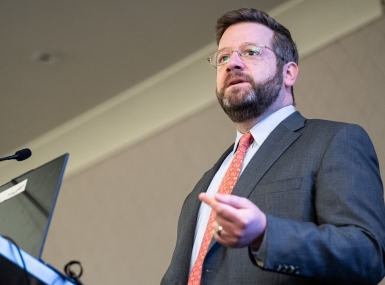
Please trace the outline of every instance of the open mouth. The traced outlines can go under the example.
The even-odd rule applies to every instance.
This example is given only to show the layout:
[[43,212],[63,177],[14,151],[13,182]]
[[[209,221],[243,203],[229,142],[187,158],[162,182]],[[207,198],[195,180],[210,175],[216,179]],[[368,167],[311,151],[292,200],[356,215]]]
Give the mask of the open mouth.
[[242,79],[236,78],[237,79],[233,79],[228,82],[227,87],[228,87],[238,84],[246,82],[248,82]]

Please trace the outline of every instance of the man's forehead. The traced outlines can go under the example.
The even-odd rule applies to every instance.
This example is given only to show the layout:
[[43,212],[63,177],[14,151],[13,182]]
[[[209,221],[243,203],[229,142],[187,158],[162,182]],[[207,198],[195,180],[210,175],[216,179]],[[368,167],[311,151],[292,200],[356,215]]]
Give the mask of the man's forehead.
[[247,43],[253,43],[257,44],[270,45],[275,32],[268,27],[264,25],[258,23],[248,22],[242,22],[229,26],[223,34],[219,43],[218,49],[227,48],[235,48],[242,44]]

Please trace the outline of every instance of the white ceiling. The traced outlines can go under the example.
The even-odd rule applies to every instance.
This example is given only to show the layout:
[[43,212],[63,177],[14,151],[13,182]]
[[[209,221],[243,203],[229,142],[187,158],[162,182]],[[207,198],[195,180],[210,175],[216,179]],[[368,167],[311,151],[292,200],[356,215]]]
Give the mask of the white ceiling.
[[[78,0],[53,1],[47,0],[20,0],[14,1],[0,0],[0,33],[1,37],[0,54],[0,94],[2,101],[0,105],[0,132],[2,136],[0,153],[6,155],[10,151],[41,135],[153,75],[213,41],[215,20],[225,11],[245,6],[254,6],[267,11],[286,1],[283,0],[244,0],[240,1],[226,0],[215,1],[211,0],[190,1],[180,0],[112,0],[108,1]],[[47,64],[36,59],[40,53],[51,53],[57,60],[52,64]]]

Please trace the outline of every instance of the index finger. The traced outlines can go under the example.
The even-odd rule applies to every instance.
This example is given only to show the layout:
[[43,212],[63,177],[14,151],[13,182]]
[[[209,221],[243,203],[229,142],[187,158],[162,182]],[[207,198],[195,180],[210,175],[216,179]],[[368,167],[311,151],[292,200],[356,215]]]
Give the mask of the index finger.
[[203,202],[209,205],[212,209],[214,211],[218,214],[228,219],[232,220],[235,215],[236,215],[236,208],[235,208],[220,201],[215,197],[210,196],[205,193],[201,193],[200,195],[199,193],[199,199]]
[[215,210],[217,208],[218,204],[218,203],[215,198],[211,196],[206,194],[207,193],[200,193],[198,197],[200,198],[198,199],[205,203],[209,205],[211,208]]

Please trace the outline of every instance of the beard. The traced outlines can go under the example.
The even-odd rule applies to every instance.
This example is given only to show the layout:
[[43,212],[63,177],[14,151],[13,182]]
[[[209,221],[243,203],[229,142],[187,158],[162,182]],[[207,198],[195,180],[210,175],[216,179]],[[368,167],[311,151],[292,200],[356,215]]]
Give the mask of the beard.
[[[225,79],[224,86],[220,91],[216,90],[217,98],[223,110],[233,122],[240,123],[248,121],[259,117],[269,109],[275,102],[279,96],[282,86],[283,81],[282,68],[277,68],[276,74],[262,82],[257,82],[250,76],[237,71],[235,72],[230,72]],[[229,90],[227,90],[228,94],[227,98],[225,98],[226,87],[229,81],[234,77],[241,78],[245,81],[250,82],[251,88],[234,87]]]

